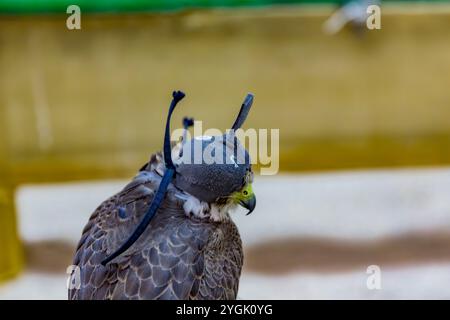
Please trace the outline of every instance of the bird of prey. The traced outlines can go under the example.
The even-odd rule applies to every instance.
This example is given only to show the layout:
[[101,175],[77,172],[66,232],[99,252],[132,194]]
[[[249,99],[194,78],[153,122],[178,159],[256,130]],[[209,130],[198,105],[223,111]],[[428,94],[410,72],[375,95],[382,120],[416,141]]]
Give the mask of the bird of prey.
[[[235,136],[235,132],[245,121],[253,100],[251,93],[246,97],[232,129],[222,136],[198,137],[179,143],[173,148],[170,143],[170,119],[175,106],[185,95],[180,91],[174,91],[167,119],[163,152],[154,154],[149,161],[123,190],[103,202],[93,213],[84,229],[75,254],[73,264],[79,268],[79,283],[69,288],[68,299],[176,299],[189,300],[236,299],[243,260],[242,244],[239,233],[229,214],[232,209],[240,205],[252,212],[255,208],[256,200],[252,190],[253,174],[248,153]],[[192,161],[195,156],[195,148],[206,154],[205,150],[211,149],[216,150],[199,161]],[[227,158],[212,163],[211,158],[218,159],[222,155]],[[185,122],[185,130],[193,123],[189,120]]]

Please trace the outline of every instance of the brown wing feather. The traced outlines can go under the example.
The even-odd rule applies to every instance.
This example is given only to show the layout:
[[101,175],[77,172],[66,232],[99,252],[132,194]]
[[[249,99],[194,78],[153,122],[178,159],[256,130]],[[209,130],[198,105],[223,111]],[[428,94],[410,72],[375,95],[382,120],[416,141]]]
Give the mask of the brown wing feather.
[[227,300],[236,299],[237,295],[242,264],[243,264],[243,256],[241,240],[236,226],[230,221],[228,222],[219,224],[219,226],[209,237],[207,246],[205,250],[205,268],[196,299],[206,300],[213,299],[225,299]]
[[101,261],[118,248],[129,236],[145,213],[152,199],[161,177],[154,172],[144,171],[120,192],[102,203],[92,215],[83,232],[74,257],[74,264],[80,267],[80,288],[69,289],[69,299],[232,299],[236,297],[242,262],[242,252],[240,239],[236,227],[231,221],[223,223],[213,223],[185,217],[181,201],[174,197],[175,190],[171,188],[157,213],[147,229],[137,242],[122,255],[105,267],[101,265]]

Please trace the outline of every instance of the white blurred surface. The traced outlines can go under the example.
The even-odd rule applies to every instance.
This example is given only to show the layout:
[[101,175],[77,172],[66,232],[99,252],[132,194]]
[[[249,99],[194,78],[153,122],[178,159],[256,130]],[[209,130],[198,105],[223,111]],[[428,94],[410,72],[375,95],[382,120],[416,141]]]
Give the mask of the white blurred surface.
[[432,265],[418,267],[396,268],[381,268],[381,289],[368,289],[366,284],[368,276],[365,269],[349,272],[326,274],[316,274],[312,273],[302,274],[294,274],[282,276],[270,276],[251,274],[244,274],[241,279],[239,294],[240,299],[370,299],[450,299],[450,289],[447,285],[450,280],[450,264]]
[[[357,241],[398,235],[406,232],[419,231],[450,230],[450,169],[431,169],[427,170],[400,170],[299,175],[280,175],[273,177],[256,177],[254,187],[257,198],[257,208],[253,214],[246,217],[243,211],[234,213],[234,218],[239,228],[245,246],[276,238],[292,236],[314,236],[353,240]],[[447,286],[450,280],[450,264],[431,264],[382,269],[382,290],[368,290],[366,286],[366,269],[332,273],[298,273],[272,276],[261,274],[243,273],[239,296],[244,299],[272,298],[303,299],[313,298],[322,299],[359,299],[450,298],[450,290]],[[17,195],[20,233],[27,242],[40,241],[48,239],[78,241],[83,227],[92,211],[105,199],[121,189],[128,181],[108,181],[102,182],[31,186],[22,186]],[[0,288],[0,298],[66,299],[65,275],[46,275],[29,272]]]
[[[380,290],[369,290],[366,285],[367,275],[364,270],[332,274],[294,274],[282,276],[270,276],[245,273],[242,275],[238,297],[243,300],[252,299],[450,299],[450,290],[447,285],[450,281],[450,264],[407,268],[382,269]],[[0,287],[0,299],[48,299],[63,300],[67,299],[66,282],[67,278],[63,275],[50,275],[35,273],[28,273],[15,280]]]
[[[299,175],[285,175],[256,177],[254,188],[257,199],[257,208],[251,216],[245,216],[241,210],[232,216],[240,229],[245,244],[251,244],[281,236],[321,236],[347,238],[376,238],[418,230],[425,231],[440,228],[450,228],[450,169],[430,169],[428,170],[401,170]],[[78,241],[81,231],[89,216],[101,202],[121,189],[128,181],[116,181],[30,186],[21,187],[17,193],[20,233],[25,240],[34,241],[46,238]]]

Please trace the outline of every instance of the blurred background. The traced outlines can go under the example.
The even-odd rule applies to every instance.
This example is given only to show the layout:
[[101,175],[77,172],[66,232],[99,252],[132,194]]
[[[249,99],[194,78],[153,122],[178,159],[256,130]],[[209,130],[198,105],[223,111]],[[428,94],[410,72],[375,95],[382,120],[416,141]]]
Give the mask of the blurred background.
[[[161,148],[165,115],[172,89],[183,89],[187,94],[181,113],[175,113],[173,124],[179,123],[186,114],[204,121],[204,127],[229,128],[246,92],[255,93],[255,103],[245,128],[280,129],[280,174],[255,177],[254,189],[259,201],[256,211],[247,218],[239,211],[233,216],[244,240],[245,260],[239,294],[242,299],[387,299],[450,298],[450,144],[450,1],[410,1],[264,0],[128,0],[96,1],[34,0],[4,0],[0,2],[0,299],[66,299],[66,271],[87,218],[102,201],[122,188],[155,151]],[[368,30],[366,7],[371,4],[381,5],[381,29]],[[73,3],[81,8],[81,30],[68,30],[66,8]],[[371,264],[381,268],[380,288],[376,289],[367,284]]]

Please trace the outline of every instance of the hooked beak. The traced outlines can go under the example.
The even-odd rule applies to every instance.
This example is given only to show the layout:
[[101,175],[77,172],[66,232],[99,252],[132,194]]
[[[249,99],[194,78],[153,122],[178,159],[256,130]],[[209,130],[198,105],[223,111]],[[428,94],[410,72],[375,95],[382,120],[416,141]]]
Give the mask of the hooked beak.
[[239,203],[241,206],[250,211],[245,215],[248,215],[252,213],[255,208],[256,204],[256,199],[255,195],[252,195],[252,197],[246,200],[241,200]]

